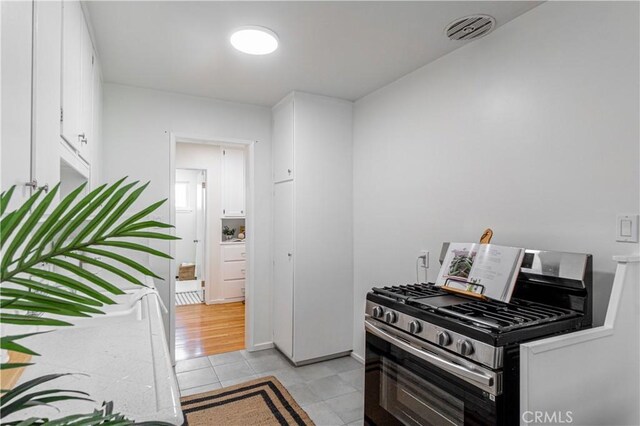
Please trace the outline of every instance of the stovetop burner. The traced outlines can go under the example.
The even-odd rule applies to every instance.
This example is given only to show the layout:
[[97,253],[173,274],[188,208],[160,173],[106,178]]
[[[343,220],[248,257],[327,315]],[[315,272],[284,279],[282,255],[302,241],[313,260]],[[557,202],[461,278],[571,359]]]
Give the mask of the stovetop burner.
[[413,299],[422,298],[432,296],[448,295],[450,293],[447,293],[436,286],[429,284],[419,283],[421,284],[412,284],[397,286],[387,286],[380,288],[374,288],[373,291],[378,294],[380,294],[404,303]]
[[470,322],[479,326],[502,332],[578,316],[578,313],[571,311],[531,302],[523,301],[515,299],[508,304],[494,301],[473,301],[439,309],[439,312]]
[[500,333],[523,328],[575,317],[581,315],[577,312],[534,302],[524,300],[514,299],[509,303],[490,300],[480,301],[463,296],[453,295],[432,284],[421,283],[396,286],[387,286],[380,288],[373,288],[373,293],[422,310],[432,312],[472,326]]

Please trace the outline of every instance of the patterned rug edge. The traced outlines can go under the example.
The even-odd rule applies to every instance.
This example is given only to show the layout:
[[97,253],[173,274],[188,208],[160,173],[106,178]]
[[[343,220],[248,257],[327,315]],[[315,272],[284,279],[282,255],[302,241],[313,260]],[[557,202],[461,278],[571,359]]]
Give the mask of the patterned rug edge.
[[267,386],[278,397],[278,401],[287,412],[285,413],[293,419],[293,423],[283,422],[283,418],[282,413],[273,411],[277,408],[272,404],[266,403],[266,405],[274,416],[273,424],[289,424],[301,426],[314,426],[315,424],[310,417],[280,381],[274,376],[267,376],[238,384],[210,391],[179,398],[181,402],[185,421],[182,426],[200,426],[200,424],[188,422],[187,414],[200,411],[205,411],[214,408],[207,408],[214,404],[207,405],[203,407],[199,407],[184,408],[190,404],[215,401],[218,398],[232,397],[236,394],[240,395],[233,400],[244,399],[248,399],[251,397],[243,394],[249,390]]

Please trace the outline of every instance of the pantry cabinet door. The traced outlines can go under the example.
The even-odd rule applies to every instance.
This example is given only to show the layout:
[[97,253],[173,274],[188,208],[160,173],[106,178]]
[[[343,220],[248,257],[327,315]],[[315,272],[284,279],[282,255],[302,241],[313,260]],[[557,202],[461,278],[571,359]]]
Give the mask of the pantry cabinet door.
[[293,97],[285,100],[274,108],[273,113],[273,136],[272,140],[273,154],[273,174],[274,182],[280,182],[293,179],[294,173],[294,104]]
[[4,1],[0,3],[1,11],[0,31],[1,47],[0,51],[2,64],[1,81],[1,153],[1,191],[8,190],[12,185],[16,186],[11,202],[8,207],[10,211],[20,206],[30,194],[30,189],[24,184],[30,181],[31,157],[31,82],[32,38],[32,2],[14,2]]
[[241,149],[232,149],[224,148],[222,157],[223,168],[223,217],[245,217],[245,180],[244,151]]
[[82,87],[83,83],[82,74],[83,42],[85,25],[82,9],[79,1],[63,1],[62,60],[61,133],[62,137],[77,151],[80,147],[80,141],[82,113]]
[[294,281],[294,203],[293,180],[274,184],[274,209],[273,296],[273,340],[277,347],[288,357],[293,358],[293,303]]

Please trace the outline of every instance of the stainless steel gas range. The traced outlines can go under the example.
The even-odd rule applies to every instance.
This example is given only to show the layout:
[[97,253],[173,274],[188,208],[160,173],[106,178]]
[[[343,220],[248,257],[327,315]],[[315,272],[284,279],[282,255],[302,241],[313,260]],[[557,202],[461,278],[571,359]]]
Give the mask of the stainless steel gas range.
[[371,425],[519,425],[519,345],[523,342],[591,327],[592,309],[592,255],[548,251],[526,250],[512,299],[509,303],[478,300],[448,293],[433,284],[417,284],[374,288],[367,296],[366,315],[365,423]]

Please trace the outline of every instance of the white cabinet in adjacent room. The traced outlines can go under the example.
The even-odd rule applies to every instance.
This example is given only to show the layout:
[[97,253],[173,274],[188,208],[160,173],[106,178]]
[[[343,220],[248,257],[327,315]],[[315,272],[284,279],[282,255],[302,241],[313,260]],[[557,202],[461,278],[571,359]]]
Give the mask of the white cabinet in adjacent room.
[[222,292],[222,303],[244,300],[245,291],[246,265],[246,247],[245,243],[221,243],[221,250]]
[[[274,168],[281,167],[280,172],[275,172],[274,195],[274,239],[273,300],[274,344],[297,365],[323,358],[344,355],[352,350],[352,328],[347,326],[353,321],[353,286],[352,241],[349,231],[352,227],[352,102],[295,92],[274,107],[273,144]],[[289,168],[296,171],[286,180]],[[293,162],[286,163],[290,155]]]
[[223,148],[222,153],[222,196],[223,200],[222,207],[223,207],[222,216],[226,218],[241,217],[245,217],[245,161],[244,150],[238,149]]

